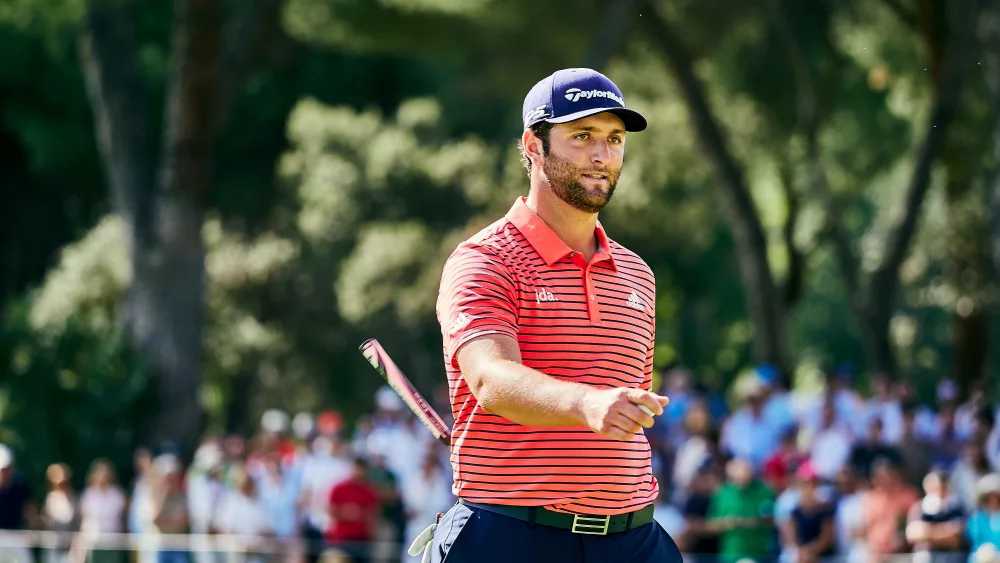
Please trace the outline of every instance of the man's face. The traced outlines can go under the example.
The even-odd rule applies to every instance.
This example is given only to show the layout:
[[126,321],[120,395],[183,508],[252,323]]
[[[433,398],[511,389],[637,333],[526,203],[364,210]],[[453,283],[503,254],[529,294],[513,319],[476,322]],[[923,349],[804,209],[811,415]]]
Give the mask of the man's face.
[[624,157],[625,129],[621,119],[610,113],[601,113],[569,123],[555,125],[550,132],[549,143],[549,154],[544,157],[543,171],[544,177],[554,193],[565,202],[578,210],[590,213],[597,213],[610,201],[620,175]]

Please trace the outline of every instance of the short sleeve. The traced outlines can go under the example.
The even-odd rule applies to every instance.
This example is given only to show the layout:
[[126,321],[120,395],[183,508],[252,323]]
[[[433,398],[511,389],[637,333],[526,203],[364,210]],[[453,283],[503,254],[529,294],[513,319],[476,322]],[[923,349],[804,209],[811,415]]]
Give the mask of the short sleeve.
[[[644,382],[642,388],[647,391],[653,391],[653,374],[654,360],[655,338],[655,314],[652,323],[652,329],[645,362],[644,371]],[[655,312],[655,303],[652,308]]]
[[496,255],[482,247],[462,246],[450,256],[443,270],[437,305],[437,316],[441,328],[446,357],[451,366],[457,368],[456,352],[468,341],[487,334],[502,334],[517,339],[517,301],[514,280],[509,270]]

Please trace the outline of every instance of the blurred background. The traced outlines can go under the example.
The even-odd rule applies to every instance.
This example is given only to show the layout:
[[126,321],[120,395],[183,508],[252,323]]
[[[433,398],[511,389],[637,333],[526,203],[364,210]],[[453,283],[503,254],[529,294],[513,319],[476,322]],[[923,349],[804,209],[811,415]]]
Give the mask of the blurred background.
[[[601,217],[611,236],[643,257],[657,276],[656,386],[675,399],[650,436],[662,487],[660,519],[690,553],[801,558],[816,556],[800,532],[835,520],[838,540],[816,554],[938,552],[967,553],[978,546],[970,531],[977,510],[1000,512],[1000,484],[977,481],[1000,468],[1000,432],[996,426],[1000,280],[1000,0],[204,0],[2,0],[0,4],[0,501],[0,528],[37,532],[4,536],[16,557],[189,557],[193,544],[140,550],[123,532],[221,534],[282,539],[254,556],[314,560],[331,545],[360,561],[351,543],[382,546],[375,558],[399,558],[404,542],[452,502],[447,458],[357,352],[362,340],[375,336],[444,416],[450,415],[434,307],[442,263],[456,244],[500,216],[528,186],[516,152],[522,98],[533,84],[560,67],[589,66],[610,75],[651,126],[631,138],[618,194]],[[912,532],[904,524],[928,473],[952,484],[965,468],[961,532]],[[730,504],[713,497],[746,477],[764,486],[753,498],[787,498],[774,519],[731,528],[704,529],[704,518]],[[896,496],[900,513],[856,515],[856,523],[840,525],[841,501],[859,488]],[[348,506],[379,513],[361,524],[337,509],[332,490],[345,482]],[[851,530],[879,515],[888,523],[888,536],[859,540]],[[800,492],[830,512],[794,511]],[[765,526],[768,546],[746,544],[752,526]],[[57,532],[100,531],[83,545]],[[805,519],[788,532],[792,512]]]

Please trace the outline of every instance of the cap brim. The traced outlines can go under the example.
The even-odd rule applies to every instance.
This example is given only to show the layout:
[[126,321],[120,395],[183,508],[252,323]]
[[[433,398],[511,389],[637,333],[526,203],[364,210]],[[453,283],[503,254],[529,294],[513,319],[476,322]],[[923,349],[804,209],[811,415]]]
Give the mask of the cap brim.
[[572,122],[589,116],[607,112],[614,114],[621,118],[625,126],[625,130],[629,132],[639,132],[647,129],[647,120],[639,113],[634,110],[626,108],[594,108],[562,116],[553,118],[546,118],[544,121],[555,124],[560,124]]

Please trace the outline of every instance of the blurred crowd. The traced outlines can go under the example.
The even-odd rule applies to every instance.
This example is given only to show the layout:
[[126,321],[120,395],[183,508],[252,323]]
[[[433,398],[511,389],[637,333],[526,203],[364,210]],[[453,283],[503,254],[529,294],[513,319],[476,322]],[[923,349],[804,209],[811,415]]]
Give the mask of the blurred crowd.
[[656,518],[693,560],[809,562],[824,560],[864,563],[899,558],[910,561],[995,561],[1000,539],[1000,426],[995,423],[998,407],[989,400],[989,380],[978,382],[963,399],[954,380],[940,381],[932,404],[919,404],[911,383],[874,377],[867,395],[853,390],[850,365],[826,371],[822,392],[807,397],[791,392],[785,379],[771,366],[760,366],[746,381],[736,408],[730,412],[726,400],[695,384],[691,373],[679,365],[665,371],[660,392],[672,398],[668,411],[647,434],[654,452],[654,467],[663,491],[657,502]]
[[[772,367],[762,366],[742,382],[738,398],[730,400],[701,386],[687,369],[675,365],[662,373],[660,392],[672,400],[667,410],[646,433],[653,452],[653,467],[661,488],[654,515],[691,561],[808,563],[822,560],[864,563],[895,557],[934,562],[995,561],[1000,539],[1000,436],[996,405],[989,402],[989,381],[980,382],[963,398],[953,380],[940,381],[932,404],[919,404],[910,383],[875,377],[865,395],[854,389],[848,366],[826,372],[823,391],[806,396],[790,391],[786,380]],[[74,491],[69,467],[55,463],[47,471],[48,491],[32,495],[9,450],[0,445],[0,530],[40,530],[63,533],[58,541],[17,545],[0,532],[0,558],[47,563],[81,563],[88,558],[104,563],[302,563],[352,561],[418,561],[404,552],[413,538],[455,502],[447,448],[432,438],[389,387],[376,393],[374,413],[357,420],[349,434],[336,412],[291,415],[275,409],[264,414],[259,433],[248,440],[238,435],[206,436],[187,467],[170,447],[135,453],[136,479],[122,484],[110,463],[98,459],[91,465],[83,491]],[[111,537],[119,533],[137,534],[139,545],[109,544],[101,550],[81,539]],[[447,390],[442,387],[431,400],[449,424]]]
[[[249,440],[239,435],[205,436],[187,468],[169,445],[156,452],[136,451],[134,483],[120,483],[108,461],[97,460],[91,465],[83,491],[72,490],[70,469],[61,463],[50,466],[46,475],[49,491],[36,503],[23,477],[18,475],[10,449],[0,449],[0,530],[32,529],[66,533],[67,538],[89,538],[127,533],[142,535],[139,550],[96,548],[68,540],[43,552],[44,563],[80,563],[87,558],[104,559],[98,563],[219,563],[249,560],[258,563],[368,562],[420,560],[406,555],[404,549],[419,532],[454,503],[447,447],[432,438],[389,387],[384,387],[377,392],[375,413],[356,422],[354,433],[346,436],[338,413],[328,411],[316,417],[301,413],[294,417],[275,409],[263,414],[260,433]],[[0,540],[0,561],[12,554],[16,562],[38,559],[31,549]],[[226,536],[225,542],[207,540]]]

